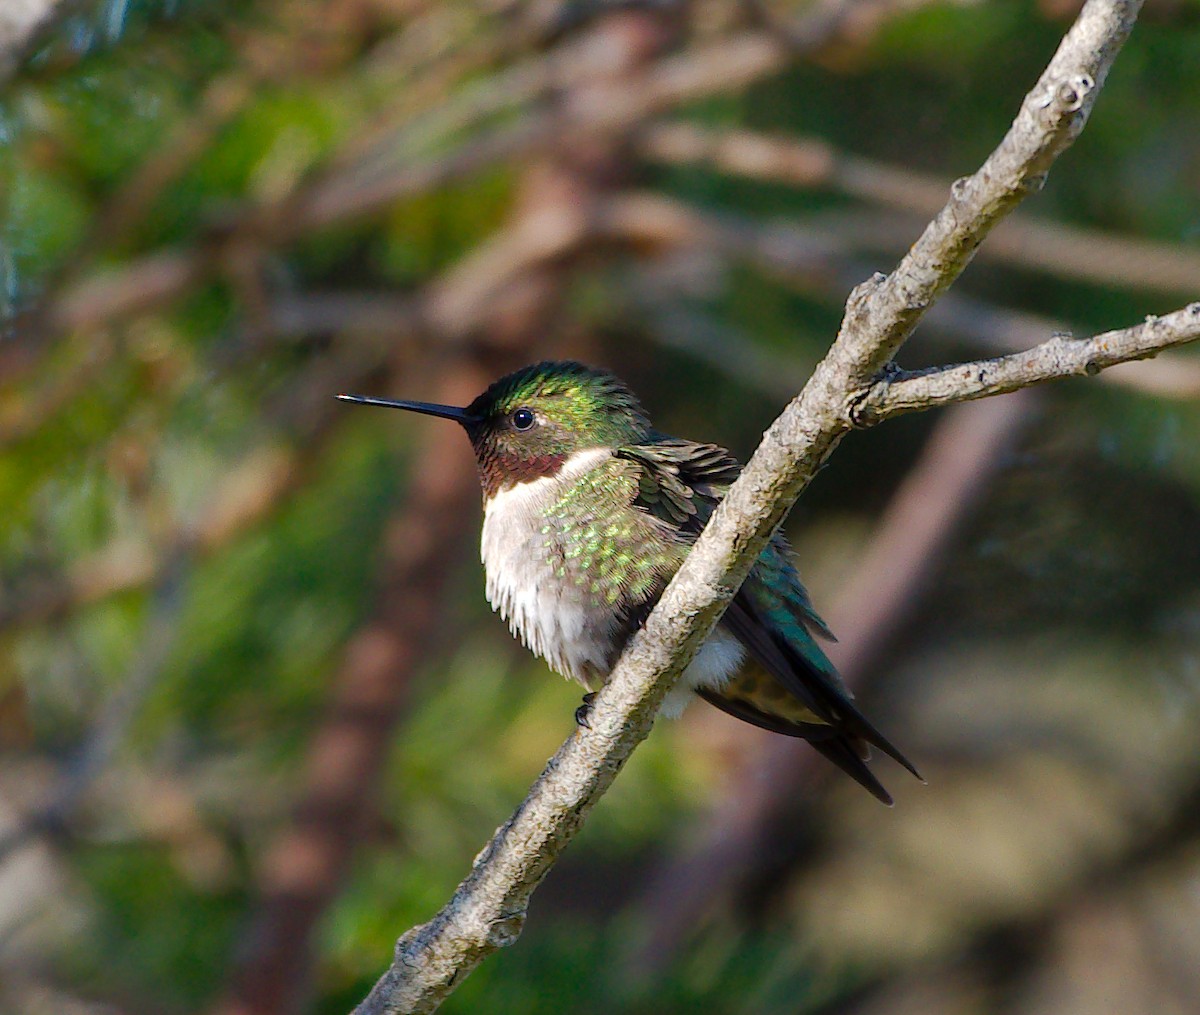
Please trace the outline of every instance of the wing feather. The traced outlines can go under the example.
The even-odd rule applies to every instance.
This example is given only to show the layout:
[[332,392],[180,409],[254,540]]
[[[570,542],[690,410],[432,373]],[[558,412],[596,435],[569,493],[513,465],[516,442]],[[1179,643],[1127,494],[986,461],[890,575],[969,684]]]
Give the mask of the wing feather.
[[[707,700],[739,718],[774,731],[808,739],[828,757],[883,800],[887,795],[865,766],[855,745],[859,740],[878,747],[919,778],[916,768],[854,707],[853,698],[815,638],[835,639],[815,610],[788,557],[787,543],[777,534],[766,548],[720,622],[736,637],[759,664],[823,723],[801,723],[765,713],[744,702],[731,702],[714,692],[700,691]],[[621,448],[614,453],[639,469],[635,505],[652,514],[688,543],[695,541],[716,505],[739,474],[742,466],[723,447],[666,437],[651,443]]]

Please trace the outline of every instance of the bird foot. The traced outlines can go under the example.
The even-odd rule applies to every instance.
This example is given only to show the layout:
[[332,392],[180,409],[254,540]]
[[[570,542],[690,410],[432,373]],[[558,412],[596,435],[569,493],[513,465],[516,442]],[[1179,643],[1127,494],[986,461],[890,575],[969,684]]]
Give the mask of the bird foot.
[[597,695],[597,692],[589,692],[583,696],[582,703],[576,710],[574,716],[577,726],[591,730],[590,716],[593,703]]

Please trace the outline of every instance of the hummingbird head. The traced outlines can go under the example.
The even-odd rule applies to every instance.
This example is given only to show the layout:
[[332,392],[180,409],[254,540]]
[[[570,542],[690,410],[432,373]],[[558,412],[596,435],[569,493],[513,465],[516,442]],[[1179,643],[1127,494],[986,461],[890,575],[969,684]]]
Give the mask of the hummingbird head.
[[625,384],[609,372],[571,361],[550,361],[528,366],[496,381],[465,408],[406,401],[395,401],[347,395],[337,396],[348,401],[405,409],[455,420],[465,428],[475,450],[485,497],[513,486],[557,473],[577,452],[637,443],[649,437],[652,428],[642,406]]

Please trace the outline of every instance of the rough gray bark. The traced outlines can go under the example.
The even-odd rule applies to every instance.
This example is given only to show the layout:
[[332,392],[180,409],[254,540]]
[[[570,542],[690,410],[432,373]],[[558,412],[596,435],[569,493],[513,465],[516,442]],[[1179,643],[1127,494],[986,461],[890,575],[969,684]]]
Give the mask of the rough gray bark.
[[803,390],[771,427],[645,625],[631,641],[592,708],[590,730],[577,730],[557,752],[513,816],[497,831],[447,905],[433,919],[400,937],[393,964],[357,1010],[362,1014],[432,1011],[487,954],[516,940],[523,926],[529,897],[638,743],[647,736],[663,697],[709,633],[789,507],[847,431],[896,413],[1015,389],[1034,382],[1093,370],[1200,337],[1200,305],[1146,324],[1079,342],[1058,337],[1026,353],[917,375],[888,369],[891,359],[925,311],[961,272],[990,229],[1025,196],[1039,189],[1051,164],[1081,131],[1105,76],[1140,9],[1140,0],[1089,0],[1036,86],[1026,98],[1008,134],[977,173],[955,183],[949,201],[891,275],[867,280],[852,293],[839,335]]

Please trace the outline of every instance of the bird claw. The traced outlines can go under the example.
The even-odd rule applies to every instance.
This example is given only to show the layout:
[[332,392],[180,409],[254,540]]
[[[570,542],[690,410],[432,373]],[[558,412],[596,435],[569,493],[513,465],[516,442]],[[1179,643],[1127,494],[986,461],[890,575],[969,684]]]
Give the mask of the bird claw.
[[574,716],[577,726],[591,730],[590,715],[593,703],[597,695],[597,692],[589,692],[583,696],[582,704],[575,711]]

